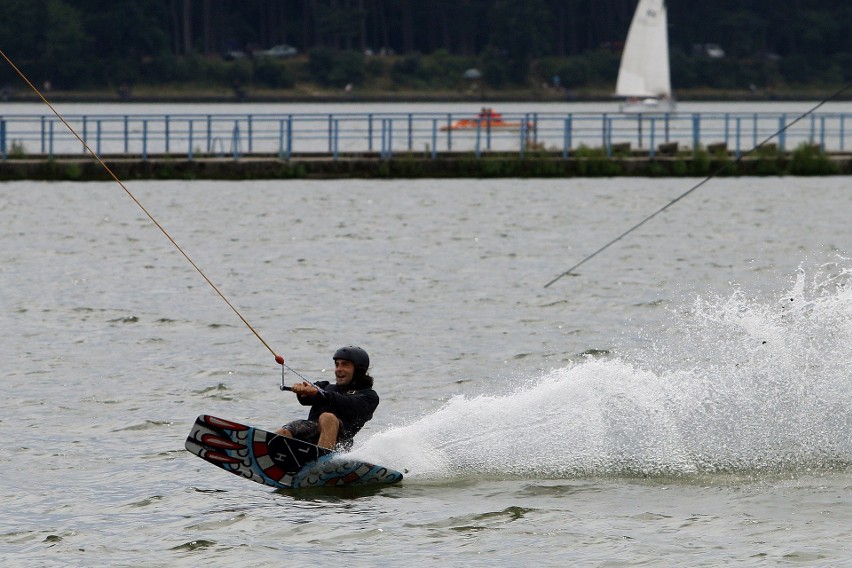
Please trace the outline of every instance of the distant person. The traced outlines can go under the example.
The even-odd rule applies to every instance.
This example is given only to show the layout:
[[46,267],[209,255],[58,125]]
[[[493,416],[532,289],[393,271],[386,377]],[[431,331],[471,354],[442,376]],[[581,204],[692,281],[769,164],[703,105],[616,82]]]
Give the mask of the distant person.
[[291,389],[297,396],[298,401],[303,405],[312,407],[306,420],[294,420],[275,430],[278,434],[306,441],[330,450],[337,448],[345,450],[350,448],[355,435],[372,416],[379,403],[379,397],[372,387],[374,380],[368,373],[370,362],[368,354],[361,347],[347,346],[339,348],[333,355],[336,382],[332,385],[327,381],[319,381],[312,384],[306,381],[292,385]]
[[131,98],[131,89],[130,85],[126,82],[122,82],[118,88],[118,94],[121,99],[126,101]]

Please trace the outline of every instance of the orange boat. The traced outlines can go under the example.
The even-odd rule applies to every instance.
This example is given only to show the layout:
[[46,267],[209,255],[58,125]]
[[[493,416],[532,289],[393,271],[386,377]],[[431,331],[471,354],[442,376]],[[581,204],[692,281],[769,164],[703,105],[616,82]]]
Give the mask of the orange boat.
[[[476,118],[466,119],[462,119],[454,122],[450,125],[441,127],[440,131],[457,130],[495,129],[508,130],[520,130],[524,124],[519,121],[513,122],[505,121],[500,113],[496,113],[490,108],[482,108]],[[528,131],[534,129],[534,124],[528,121],[527,126]]]

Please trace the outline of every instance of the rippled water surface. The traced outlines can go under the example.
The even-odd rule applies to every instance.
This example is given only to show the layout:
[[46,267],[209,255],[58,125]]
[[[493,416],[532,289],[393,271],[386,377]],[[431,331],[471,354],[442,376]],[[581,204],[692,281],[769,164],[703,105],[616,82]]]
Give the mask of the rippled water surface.
[[0,287],[3,305],[0,350],[6,371],[0,413],[3,514],[0,518],[0,561],[15,566],[258,566],[318,563],[494,566],[635,565],[848,565],[852,556],[852,382],[852,296],[849,254],[850,177],[820,178],[716,179],[547,289],[547,282],[689,188],[696,180],[397,180],[393,181],[133,182],[127,186],[287,364],[311,379],[331,378],[330,355],[340,344],[357,343],[369,350],[382,403],[353,450],[358,456],[408,472],[404,483],[383,489],[281,493],[225,473],[187,453],[182,444],[196,416],[204,412],[269,428],[306,413],[289,394],[278,391],[281,374],[273,356],[115,183],[0,183]]

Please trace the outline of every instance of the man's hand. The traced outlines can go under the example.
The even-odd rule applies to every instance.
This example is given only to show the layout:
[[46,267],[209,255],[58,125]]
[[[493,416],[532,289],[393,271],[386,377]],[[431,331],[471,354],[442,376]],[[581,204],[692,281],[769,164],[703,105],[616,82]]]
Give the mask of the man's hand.
[[296,394],[302,396],[315,396],[319,391],[319,389],[313,385],[307,382],[303,382],[292,385],[291,390]]

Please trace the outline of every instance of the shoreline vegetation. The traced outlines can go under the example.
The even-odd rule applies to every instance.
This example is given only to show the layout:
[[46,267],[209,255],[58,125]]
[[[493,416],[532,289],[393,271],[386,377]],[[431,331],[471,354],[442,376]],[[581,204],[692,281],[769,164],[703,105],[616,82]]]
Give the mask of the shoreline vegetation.
[[[379,153],[342,154],[335,158],[326,154],[300,154],[284,160],[268,155],[245,155],[235,158],[203,155],[190,159],[165,156],[102,158],[120,180],[170,179],[201,180],[395,178],[467,178],[626,177],[787,176],[852,175],[852,153],[824,153],[816,146],[803,144],[791,152],[780,152],[772,144],[737,159],[726,149],[662,152],[651,157],[648,151],[617,149],[608,153],[602,148],[580,147],[566,157],[561,152],[533,149],[523,155],[495,152],[478,156],[470,153],[438,154],[434,159],[428,154],[413,152],[395,154],[392,159],[385,159]],[[25,156],[11,156],[0,164],[0,181],[31,180],[72,181],[107,181],[113,178],[94,158],[83,156],[32,159]]]
[[[415,103],[550,102],[618,102],[614,90],[620,55],[618,51],[597,50],[570,57],[546,57],[530,60],[511,77],[504,77],[506,66],[502,59],[457,56],[442,50],[430,54],[368,55],[350,50],[338,51],[327,48],[317,48],[285,59],[245,55],[241,58],[228,60],[216,55],[161,56],[130,67],[138,72],[124,73],[99,82],[52,80],[32,62],[23,61],[21,69],[49,102],[76,103],[340,103],[375,102]],[[808,76],[786,76],[777,61],[727,58],[719,60],[681,54],[673,58],[672,71],[675,98],[681,102],[700,101],[715,102],[820,101],[838,94],[836,100],[852,101],[852,89],[841,90],[849,83],[844,75],[835,73]],[[12,72],[0,77],[0,102],[42,102],[38,94]]]
[[[73,90],[39,89],[49,102],[66,103],[333,103],[383,102],[410,103],[552,102],[556,103],[587,102],[614,102],[618,100],[608,88],[581,88],[573,90],[546,86],[531,88],[505,88],[497,89],[482,87],[467,90],[354,88],[341,89],[307,85],[283,89],[249,87],[229,88],[180,84],[167,86],[141,85],[134,88]],[[842,86],[814,86],[765,90],[696,88],[677,90],[676,97],[679,102],[726,102],[817,101],[833,96]],[[22,84],[22,88],[11,89],[7,86],[0,95],[0,99],[5,103],[29,103],[42,102],[38,94]],[[852,89],[833,100],[838,101],[852,101]]]

